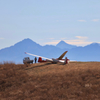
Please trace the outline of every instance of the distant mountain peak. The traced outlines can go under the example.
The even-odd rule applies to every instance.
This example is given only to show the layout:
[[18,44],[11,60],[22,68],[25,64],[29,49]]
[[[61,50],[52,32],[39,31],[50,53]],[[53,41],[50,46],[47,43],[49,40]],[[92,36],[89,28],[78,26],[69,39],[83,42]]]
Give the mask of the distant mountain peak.
[[92,45],[100,45],[100,43],[92,43]]
[[62,44],[63,43],[68,44],[64,41],[62,40],[57,44]]
[[33,42],[31,39],[27,38],[19,42],[25,42],[23,41],[29,42]]
[[92,43],[88,45],[84,46],[86,47],[91,46],[100,46],[100,43],[94,43],[96,42]]
[[71,49],[76,47],[78,46],[72,45],[71,45],[62,40],[55,46],[60,48],[63,49]]
[[15,44],[14,46],[23,46],[21,45],[26,46],[33,46],[31,45],[37,46],[41,46],[39,44],[28,38],[25,39]]

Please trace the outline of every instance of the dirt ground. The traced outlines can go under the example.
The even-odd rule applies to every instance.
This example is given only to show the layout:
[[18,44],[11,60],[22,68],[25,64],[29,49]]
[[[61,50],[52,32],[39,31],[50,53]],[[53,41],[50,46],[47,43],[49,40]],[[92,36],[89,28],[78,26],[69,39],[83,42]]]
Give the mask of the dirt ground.
[[100,62],[72,62],[70,63],[65,65],[58,63],[59,64],[44,63],[40,63],[27,65],[10,63],[0,64],[0,100],[100,100]]

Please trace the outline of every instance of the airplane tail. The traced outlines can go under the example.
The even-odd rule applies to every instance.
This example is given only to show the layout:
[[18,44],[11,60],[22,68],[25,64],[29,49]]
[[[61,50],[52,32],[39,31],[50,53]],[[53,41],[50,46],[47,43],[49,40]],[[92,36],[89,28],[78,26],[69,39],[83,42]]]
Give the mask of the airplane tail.
[[65,51],[58,59],[58,60],[62,60],[62,59],[68,51]]

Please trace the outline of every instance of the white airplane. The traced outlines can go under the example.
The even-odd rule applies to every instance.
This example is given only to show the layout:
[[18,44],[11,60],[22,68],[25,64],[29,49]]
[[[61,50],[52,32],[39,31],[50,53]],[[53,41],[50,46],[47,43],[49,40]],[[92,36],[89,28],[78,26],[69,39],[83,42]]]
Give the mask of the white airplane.
[[[65,59],[62,59],[68,51],[65,51],[59,58],[55,59],[54,58],[50,59],[45,57],[40,56],[29,53],[26,52],[24,53],[32,56],[39,57],[38,62],[41,62],[39,63],[43,62],[47,62],[58,63],[59,62],[64,64],[68,64],[69,62],[69,58],[68,60],[66,56]],[[45,59],[47,60],[42,60],[42,58]]]

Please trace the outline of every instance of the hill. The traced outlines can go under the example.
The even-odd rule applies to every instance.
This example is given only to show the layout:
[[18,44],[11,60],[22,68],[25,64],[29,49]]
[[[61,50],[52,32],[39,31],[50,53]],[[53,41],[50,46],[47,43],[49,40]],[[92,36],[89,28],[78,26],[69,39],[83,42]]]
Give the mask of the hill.
[[67,65],[55,64],[46,63],[42,63],[27,65],[17,64],[17,65],[13,63],[9,64],[8,63],[2,64],[0,64],[0,100],[43,100],[100,100],[100,76],[100,63],[98,62],[78,62],[74,63],[71,63]]
[[24,52],[27,52],[32,53],[37,55],[42,56],[49,58],[58,58],[64,51],[68,51],[68,52],[65,56],[69,57],[67,58],[71,60],[84,61],[100,61],[100,44],[96,43],[91,44],[84,47],[79,47],[68,44],[63,41],[60,42],[56,45],[58,46],[48,45],[42,46],[40,45],[28,38],[29,39],[25,39],[21,41],[10,47],[6,48],[0,50],[0,62],[7,61],[12,61],[16,63],[21,63],[23,62],[23,58],[28,56],[31,58],[29,59],[34,59],[34,57],[30,56],[25,54]]

